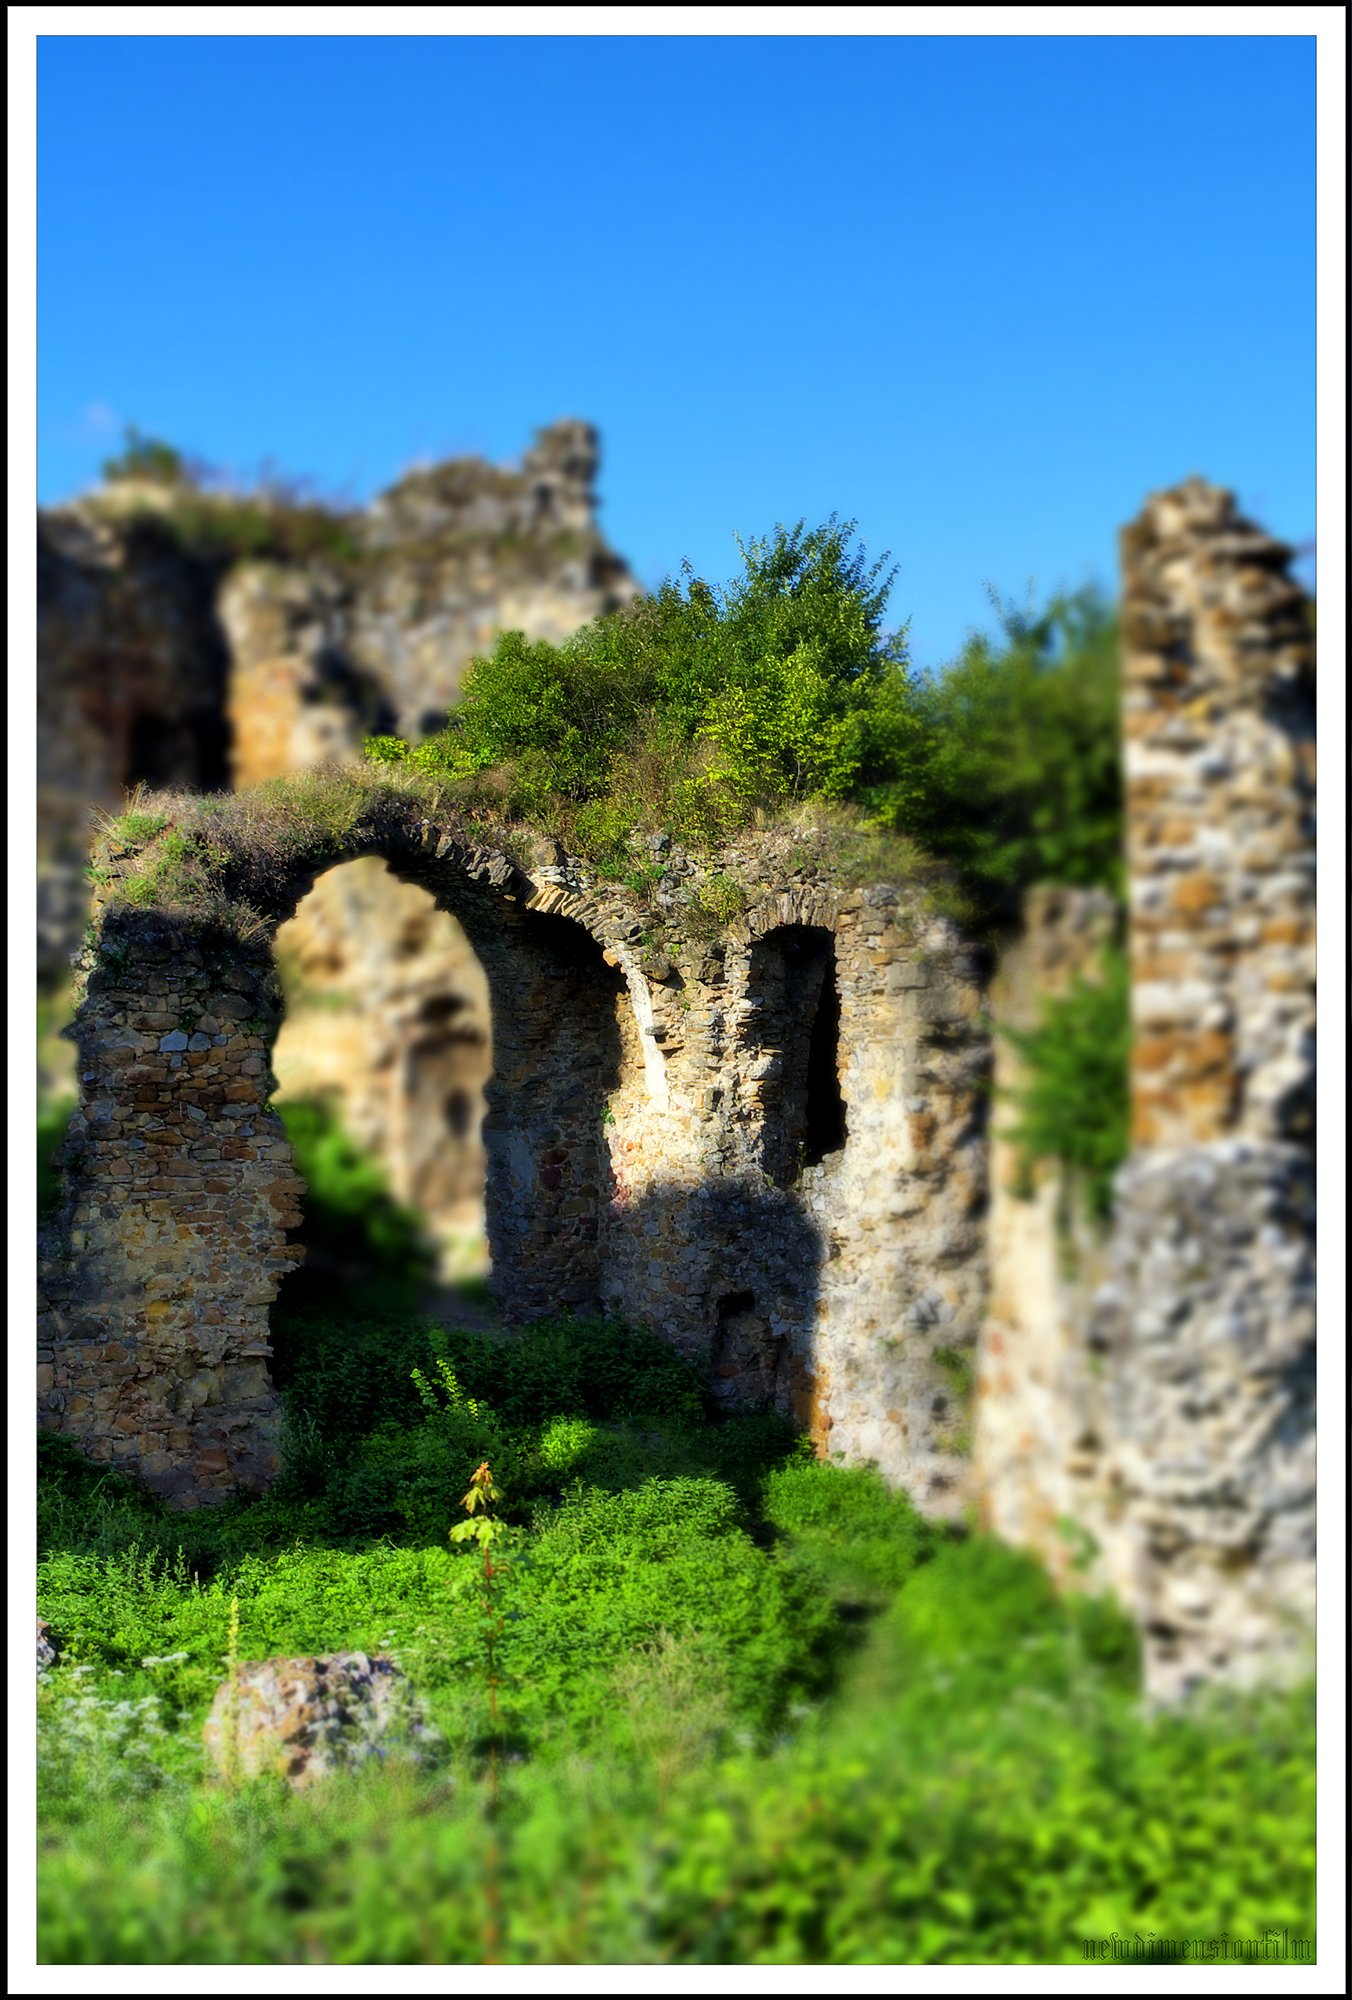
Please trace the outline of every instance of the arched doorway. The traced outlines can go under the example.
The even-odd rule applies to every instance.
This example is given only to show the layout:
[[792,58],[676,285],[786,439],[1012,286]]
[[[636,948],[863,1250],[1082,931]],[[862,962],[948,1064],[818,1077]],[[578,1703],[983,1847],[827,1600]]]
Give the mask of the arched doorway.
[[487,1275],[489,1266],[484,1201],[485,1160],[482,1131],[492,1059],[492,1021],[487,975],[463,929],[424,887],[398,879],[378,856],[342,863],[321,876],[277,934],[274,947],[286,1008],[271,1058],[278,1086],[273,1099],[291,1129],[304,1106],[330,1123],[374,1163],[395,1201],[418,1215],[435,1250],[438,1278],[447,1282]]

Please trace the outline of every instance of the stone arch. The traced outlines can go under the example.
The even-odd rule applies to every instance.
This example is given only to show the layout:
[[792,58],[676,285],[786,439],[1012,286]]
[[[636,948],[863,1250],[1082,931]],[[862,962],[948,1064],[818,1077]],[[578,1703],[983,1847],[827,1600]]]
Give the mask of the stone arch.
[[76,1437],[93,1456],[126,1466],[175,1503],[193,1504],[266,1483],[277,1467],[278,1400],[269,1376],[268,1306],[299,1253],[287,1235],[298,1225],[300,1186],[280,1118],[270,1106],[270,1052],[283,1004],[270,941],[320,874],[357,854],[379,853],[399,877],[418,882],[461,922],[488,977],[498,1032],[486,1123],[488,1224],[496,1289],[510,1318],[596,1304],[600,1298],[601,1214],[612,1188],[605,1132],[608,1099],[626,1077],[645,1095],[645,1039],[625,983],[641,980],[624,933],[641,929],[617,894],[602,902],[526,875],[510,856],[420,818],[415,801],[384,801],[306,864],[268,876],[242,839],[225,872],[232,891],[255,916],[251,936],[213,916],[115,903],[99,914],[85,956],[76,1024],[81,1100],[65,1145],[66,1205],[46,1262],[44,1423]]

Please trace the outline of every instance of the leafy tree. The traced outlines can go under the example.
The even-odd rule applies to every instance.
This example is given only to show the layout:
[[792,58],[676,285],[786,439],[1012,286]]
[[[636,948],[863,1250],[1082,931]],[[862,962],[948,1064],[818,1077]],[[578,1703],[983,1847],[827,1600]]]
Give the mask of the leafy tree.
[[877,806],[929,851],[957,863],[987,908],[1001,915],[1013,909],[1022,890],[1037,880],[1122,889],[1122,792],[1119,726],[1118,624],[1114,610],[1095,588],[1054,600],[1036,616],[999,606],[1004,644],[973,635],[952,667],[915,690],[916,731],[908,738],[910,765],[879,787]]
[[716,589],[686,567],[641,603],[595,622],[561,645],[509,633],[472,665],[444,730],[417,748],[388,737],[367,746],[378,761],[413,763],[478,791],[505,815],[542,824],[597,860],[619,859],[636,829],[661,829],[698,845],[712,845],[760,814],[775,817],[809,799],[861,809],[865,825],[908,836],[929,853],[956,864],[987,919],[1008,918],[1033,880],[1120,886],[1121,809],[1116,615],[1097,590],[1059,597],[1036,615],[999,604],[1002,638],[974,636],[951,667],[926,679],[910,671],[904,633],[887,634],[883,618],[893,573],[854,544],[855,526],[833,518],[821,527],[778,527],[770,538],[740,543],[742,575]]

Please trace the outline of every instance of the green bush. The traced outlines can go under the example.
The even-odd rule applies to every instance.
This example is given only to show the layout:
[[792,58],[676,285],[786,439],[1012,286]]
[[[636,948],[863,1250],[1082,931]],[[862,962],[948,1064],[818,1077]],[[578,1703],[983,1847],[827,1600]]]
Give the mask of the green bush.
[[189,556],[206,563],[220,564],[252,560],[282,563],[329,562],[349,567],[363,558],[364,548],[355,516],[324,504],[261,493],[237,495],[191,491],[181,494],[170,509],[157,513],[147,525],[170,538]]
[[191,558],[214,566],[249,559],[285,562],[334,561],[348,565],[364,556],[358,520],[350,510],[313,499],[303,481],[261,477],[250,492],[227,491],[217,469],[131,427],[124,432],[124,450],[102,463],[103,478],[113,486],[130,482],[162,488],[163,499],[134,517],[145,535],[169,540]]
[[141,481],[171,488],[180,488],[189,484],[191,476],[183,453],[161,440],[145,436],[134,426],[124,428],[124,450],[103,462],[101,469],[104,479],[110,482]]
[[1125,952],[1114,946],[1105,949],[1099,979],[1077,978],[1067,994],[1043,998],[1038,1027],[1023,1031],[1006,1028],[1001,1031],[1024,1059],[1025,1077],[1008,1095],[1016,1116],[1005,1135],[1016,1144],[1027,1167],[1043,1159],[1060,1163],[1069,1185],[1082,1191],[1092,1213],[1103,1218],[1111,1209],[1114,1174],[1128,1154],[1130,1139],[1130,1051],[1131,1047],[1130,970]]
[[1120,887],[1122,826],[1117,629],[1114,612],[1094,589],[1056,598],[1037,616],[1000,609],[1001,639],[974,635],[952,666],[928,677],[910,672],[903,636],[886,637],[882,622],[891,577],[852,546],[853,523],[797,526],[742,546],[743,575],[717,591],[689,570],[644,601],[597,621],[560,646],[509,632],[471,666],[446,729],[415,748],[386,736],[367,745],[372,761],[438,774],[462,798],[552,830],[580,852],[623,873],[633,833],[663,830],[697,847],[710,847],[759,817],[781,818],[809,801],[854,819],[856,834],[903,836],[961,871],[969,915],[986,923],[1007,919],[1027,885],[1042,880]]
[[1139,1645],[1132,1623],[1110,1603],[1073,1594],[1058,1595],[1041,1565],[1030,1556],[986,1537],[976,1537],[941,1550],[898,1597],[889,1622],[899,1658],[912,1672],[916,1666],[958,1668],[969,1682],[1036,1679],[1049,1692],[1078,1676],[1086,1660],[1093,1663],[1102,1679],[1130,1690],[1139,1683]]
[[773,1468],[765,1482],[761,1501],[765,1519],[788,1539],[798,1557],[814,1566],[825,1588],[846,1599],[889,1600],[939,1546],[939,1532],[918,1513],[904,1495],[888,1487],[875,1470],[835,1468],[806,1458]]
[[602,860],[624,856],[633,829],[663,827],[698,845],[707,845],[748,822],[757,810],[780,811],[803,799],[845,799],[869,771],[883,743],[874,714],[904,715],[909,685],[903,644],[881,632],[888,582],[851,544],[854,528],[833,519],[820,529],[799,525],[742,545],[743,575],[717,591],[689,570],[638,605],[597,621],[560,646],[508,632],[469,669],[446,730],[413,750],[391,738],[373,739],[368,753],[380,763],[406,762],[464,783],[496,771],[501,809],[564,834],[580,850]]
[[447,1329],[438,1342],[468,1394],[486,1398],[513,1425],[540,1423],[554,1415],[591,1416],[606,1422],[653,1415],[674,1423],[700,1420],[706,1409],[704,1386],[698,1371],[661,1338],[602,1315],[565,1315],[538,1320],[507,1335]]
[[897,793],[890,778],[875,793],[874,806],[931,853],[956,864],[983,911],[1006,919],[1027,887],[1042,881],[1123,889],[1123,819],[1120,732],[1119,636],[1116,613],[1097,589],[1056,598],[1036,616],[999,607],[1003,639],[975,634],[952,666],[916,685],[905,792]]
[[168,1533],[162,1506],[124,1474],[85,1459],[70,1439],[47,1432],[38,1432],[37,1546],[40,1554],[59,1551],[96,1555],[115,1555],[133,1543],[152,1547],[160,1533]]

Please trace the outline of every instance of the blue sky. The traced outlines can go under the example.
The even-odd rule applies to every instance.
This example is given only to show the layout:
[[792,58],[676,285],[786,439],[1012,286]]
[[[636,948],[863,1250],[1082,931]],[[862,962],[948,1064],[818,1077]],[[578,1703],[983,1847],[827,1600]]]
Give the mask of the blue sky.
[[921,663],[939,662],[990,617],[986,584],[1012,597],[1114,576],[1116,531],[1151,490],[1196,471],[1234,488],[1269,528],[1299,544],[1315,534],[1315,44],[1312,37],[60,37],[38,43],[38,497],[49,504],[89,485],[128,421],[244,475],[265,461],[365,499],[416,460],[468,451],[514,459],[540,423],[579,414],[602,428],[604,528],[647,584],[688,557],[714,580],[737,567],[733,535],[839,511],[901,566],[891,605]]

